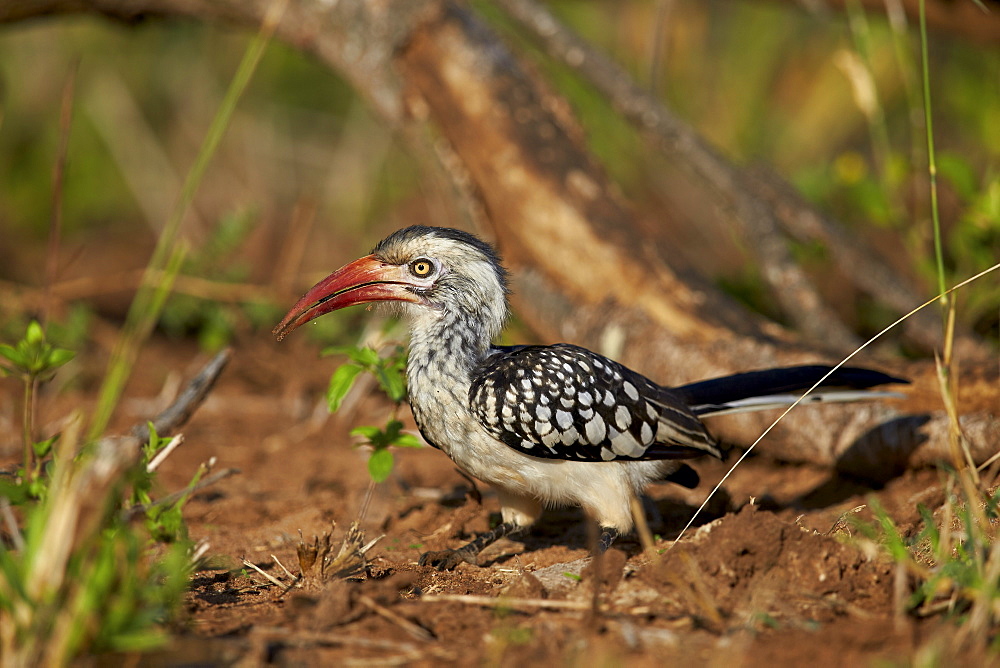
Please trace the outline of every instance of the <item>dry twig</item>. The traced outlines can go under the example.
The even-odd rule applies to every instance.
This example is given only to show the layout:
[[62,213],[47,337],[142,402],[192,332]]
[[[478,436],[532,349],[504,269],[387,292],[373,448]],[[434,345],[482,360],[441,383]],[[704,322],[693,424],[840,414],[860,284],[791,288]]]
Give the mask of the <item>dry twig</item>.
[[150,508],[174,503],[185,496],[192,494],[216,483],[230,476],[242,472],[237,468],[227,468],[216,472],[178,491],[172,493],[148,504],[137,504],[122,511],[123,519],[127,521],[139,514],[146,512]]
[[241,558],[241,563],[245,566],[250,568],[264,577],[270,582],[281,589],[285,589],[286,585],[276,578],[272,576],[245,558]]
[[[189,383],[174,402],[152,420],[156,433],[162,436],[169,434],[184,424],[205,399],[232,356],[232,349],[226,348],[215,355]],[[150,435],[148,424],[144,423],[134,426],[131,433],[142,443],[148,442]]]
[[358,602],[385,619],[398,626],[415,639],[424,642],[429,642],[434,640],[434,636],[426,629],[374,601],[368,596],[362,595],[358,597]]

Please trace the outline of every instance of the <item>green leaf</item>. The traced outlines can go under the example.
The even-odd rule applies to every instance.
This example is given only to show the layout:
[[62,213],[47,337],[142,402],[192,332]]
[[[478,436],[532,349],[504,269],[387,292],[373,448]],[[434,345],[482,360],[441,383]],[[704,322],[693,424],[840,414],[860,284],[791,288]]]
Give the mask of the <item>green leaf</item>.
[[397,420],[390,420],[384,430],[374,426],[358,426],[349,433],[353,436],[361,436],[365,438],[368,444],[380,449],[392,446],[415,448],[422,447],[422,442],[415,436],[402,432],[403,424]]
[[40,324],[33,319],[28,326],[24,337],[24,341],[29,344],[36,345],[45,342],[44,332]]
[[45,496],[48,489],[48,484],[46,478],[38,477],[28,481],[26,485],[28,493],[32,498],[41,499]]
[[8,588],[8,592],[12,590],[13,596],[0,599],[0,608],[10,611],[15,608],[15,601],[19,603],[31,601],[25,589],[25,579],[23,563],[28,560],[21,559],[14,553],[0,544],[0,575]]
[[[4,478],[0,478],[0,498],[7,498],[12,505],[20,505],[25,503],[30,497],[27,484],[18,484],[10,480]],[[0,547],[1,552],[3,547]]]
[[395,420],[390,420],[387,424],[384,433],[385,444],[388,444],[395,440],[402,428],[402,422]]
[[390,474],[392,470],[394,457],[390,450],[386,449],[376,449],[372,454],[368,461],[368,468],[371,478],[376,482],[383,482]]
[[395,438],[391,444],[397,447],[414,448],[424,447],[422,441],[414,435],[405,433],[400,433]]
[[406,384],[405,377],[402,371],[394,366],[388,367],[383,366],[377,370],[376,375],[379,383],[383,390],[393,402],[398,403],[404,400],[406,396]]
[[336,370],[331,377],[327,393],[327,400],[329,409],[331,413],[336,412],[340,407],[343,400],[353,385],[359,375],[364,369],[360,365],[349,363],[345,363]]
[[937,169],[939,174],[949,181],[962,198],[966,200],[972,200],[980,189],[975,170],[969,160],[957,153],[941,152],[937,156]]
[[52,447],[59,437],[58,434],[50,438],[32,444],[32,447],[35,454],[39,459],[46,457],[51,451]]
[[47,362],[47,366],[50,368],[55,368],[63,365],[67,363],[75,357],[75,353],[69,350],[58,348],[54,348],[49,354]]
[[370,442],[374,441],[382,434],[382,430],[379,427],[363,425],[355,428],[350,431],[350,435],[355,436],[362,436]]
[[147,528],[155,539],[161,542],[170,543],[187,538],[187,530],[183,519],[182,510],[184,499],[178,502],[165,507],[155,506],[148,511],[146,521]]
[[25,366],[24,359],[19,350],[14,347],[7,344],[0,344],[0,355],[6,358],[18,368]]
[[341,355],[346,356],[353,362],[367,368],[373,368],[379,361],[379,357],[377,351],[369,347],[347,346],[331,346],[322,351],[322,356]]
[[156,628],[137,630],[115,635],[109,642],[111,648],[119,652],[143,652],[162,647],[170,640],[170,636],[165,632]]

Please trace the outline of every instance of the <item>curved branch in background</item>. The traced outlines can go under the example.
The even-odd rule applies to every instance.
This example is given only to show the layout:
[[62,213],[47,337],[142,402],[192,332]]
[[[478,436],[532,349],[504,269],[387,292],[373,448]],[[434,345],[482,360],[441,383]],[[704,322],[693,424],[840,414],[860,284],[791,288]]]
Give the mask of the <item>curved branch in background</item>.
[[232,356],[232,349],[226,347],[215,355],[186,386],[173,402],[153,419],[137,424],[132,428],[131,433],[141,444],[150,440],[150,422],[160,437],[173,433],[187,422],[196,410],[205,400]]
[[[768,169],[756,168],[747,172],[746,177],[759,197],[769,205],[781,227],[792,238],[803,243],[819,243],[828,250],[833,261],[841,271],[859,290],[889,307],[900,315],[906,313],[927,298],[920,295],[888,266],[871,247],[865,245],[839,223],[810,206],[792,186]],[[943,346],[943,330],[939,311],[925,308],[902,324],[907,337],[927,351],[940,350]],[[955,347],[959,357],[984,358],[990,354],[989,348],[972,334],[959,331],[956,336]]]
[[[389,122],[400,123],[404,114],[400,89],[391,61],[395,53],[420,21],[421,15],[438,4],[435,0],[418,0],[379,2],[346,0],[339,2],[321,2],[317,0],[291,0],[275,33],[275,37],[304,52],[310,53],[343,75],[380,115]],[[81,13],[102,15],[110,19],[132,23],[156,17],[183,17],[211,23],[256,29],[261,25],[273,0],[21,0],[0,3],[0,24],[60,14]]]
[[668,111],[647,92],[635,84],[627,72],[558,21],[548,10],[532,0],[498,0],[499,4],[524,28],[540,41],[549,54],[572,68],[610,100],[613,106],[659,148],[711,190],[717,196],[748,247],[753,249],[765,281],[787,317],[806,338],[815,344],[839,351],[851,351],[859,342],[826,304],[793,258],[772,213],[746,186],[739,170],[721,156],[689,126]]
[[[506,256],[517,267],[516,306],[521,317],[547,340],[568,339],[612,355],[663,382],[674,384],[751,367],[790,364],[825,357],[799,342],[793,334],[750,313],[710,287],[681,280],[641,229],[636,216],[585,146],[564,102],[536,80],[483,20],[466,6],[444,0],[404,0],[319,2],[292,0],[276,36],[341,72],[392,126],[415,137],[427,137],[426,123],[448,144],[447,152],[468,180],[459,187],[477,195]],[[929,365],[921,363],[887,369],[914,379],[913,398],[899,404],[798,411],[782,424],[781,437],[769,438],[764,448],[781,457],[832,464],[851,454],[858,461],[885,462],[886,453],[910,463],[923,463],[948,454],[947,438],[927,439],[893,409],[923,412],[938,408],[937,384]],[[264,0],[23,0],[14,6],[0,3],[0,21],[61,11],[93,11],[130,20],[142,14],[176,15],[245,26],[258,25],[270,3]],[[962,409],[977,412],[969,418],[974,455],[981,461],[995,450],[1000,428],[989,414],[995,411],[996,365],[979,365],[980,375],[963,376]],[[759,433],[760,423],[738,419],[712,427],[724,436],[745,442]],[[936,413],[922,429],[944,423]]]
[[[616,109],[656,146],[727,204],[732,222],[761,265],[763,277],[789,320],[814,344],[840,351],[853,350],[859,342],[824,304],[821,296],[791,256],[785,233],[803,242],[819,242],[829,249],[842,274],[863,292],[903,315],[925,299],[838,223],[814,209],[776,175],[740,169],[713,149],[694,129],[667,109],[657,98],[636,84],[629,73],[557,20],[548,9],[534,0],[497,0],[499,4],[554,58],[568,66],[608,99]],[[941,322],[931,311],[921,312],[905,324],[906,335],[927,351],[942,347]],[[964,352],[982,354],[987,351],[968,335],[962,339]]]

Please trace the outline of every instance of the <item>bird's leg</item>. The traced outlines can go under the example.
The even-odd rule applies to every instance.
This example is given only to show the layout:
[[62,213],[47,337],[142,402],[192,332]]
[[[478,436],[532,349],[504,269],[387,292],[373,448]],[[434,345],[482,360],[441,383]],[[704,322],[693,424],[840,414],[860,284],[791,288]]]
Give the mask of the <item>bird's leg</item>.
[[439,570],[451,570],[464,561],[476,565],[478,556],[481,551],[499,539],[520,532],[524,527],[513,522],[508,521],[500,524],[491,530],[479,535],[476,539],[461,547],[456,549],[426,552],[419,559],[419,564],[432,566]]
[[597,549],[598,553],[602,554],[608,550],[619,535],[617,529],[609,527],[601,527],[601,534],[598,542]]

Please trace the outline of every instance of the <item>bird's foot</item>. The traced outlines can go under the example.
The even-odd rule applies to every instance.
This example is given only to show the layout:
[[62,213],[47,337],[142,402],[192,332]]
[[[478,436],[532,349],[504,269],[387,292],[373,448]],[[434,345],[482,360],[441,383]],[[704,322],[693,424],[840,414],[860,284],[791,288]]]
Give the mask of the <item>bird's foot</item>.
[[477,554],[466,551],[462,548],[437,551],[428,551],[421,555],[418,561],[419,565],[424,566],[431,566],[439,571],[452,570],[465,561],[474,565],[478,565],[476,560]]
[[616,529],[608,527],[601,527],[601,534],[599,539],[597,548],[598,554],[602,554],[608,550],[619,535],[619,533]]
[[453,569],[463,562],[478,565],[477,558],[480,552],[486,547],[501,538],[519,532],[524,528],[512,522],[505,522],[480,535],[473,541],[457,549],[428,552],[423,554],[417,562],[422,566],[429,565],[440,571]]

